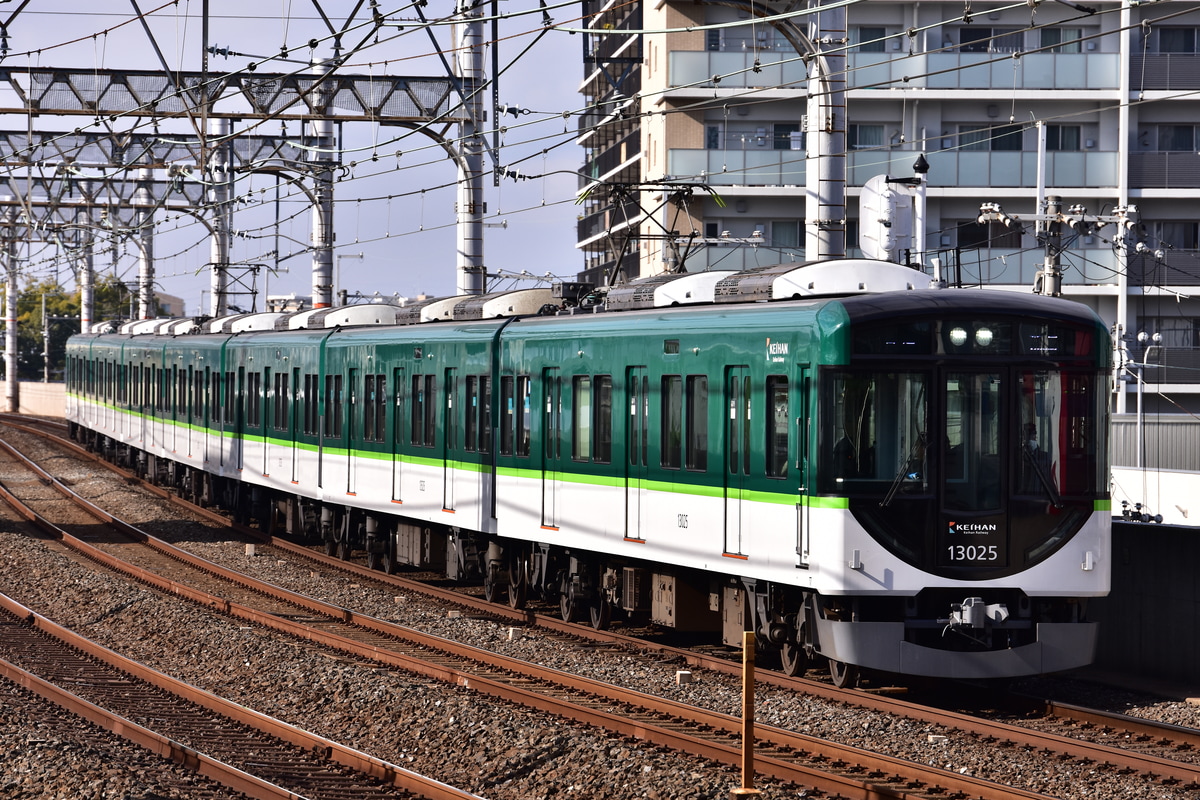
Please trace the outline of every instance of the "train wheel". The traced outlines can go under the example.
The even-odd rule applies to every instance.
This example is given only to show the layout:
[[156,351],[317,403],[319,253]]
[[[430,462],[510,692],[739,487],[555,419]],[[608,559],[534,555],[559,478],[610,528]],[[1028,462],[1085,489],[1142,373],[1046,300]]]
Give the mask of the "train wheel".
[[781,649],[782,672],[791,677],[802,676],[807,670],[809,662],[808,654],[804,645],[789,641],[784,643]]
[[522,555],[515,555],[510,559],[509,570],[508,603],[513,610],[523,610],[526,606],[529,589],[528,563]]
[[352,548],[349,542],[343,540],[339,540],[336,545],[336,557],[343,561],[349,561],[352,554]]
[[592,627],[596,630],[606,630],[610,626],[612,611],[612,604],[606,599],[601,597],[595,599],[589,604],[590,620]]
[[857,665],[849,664],[831,659],[828,660],[829,669],[832,681],[836,687],[845,689],[848,688],[855,688],[858,684],[860,677],[860,671]]
[[331,556],[335,555],[338,552],[339,544],[336,540],[330,539],[325,539],[324,544],[324,548],[326,555]]
[[498,602],[500,591],[500,587],[495,578],[496,570],[485,566],[484,571],[484,577],[483,586],[485,599],[490,603],[494,603]]
[[375,552],[368,551],[367,556],[367,565],[369,569],[378,571],[382,569],[383,554]]
[[386,574],[391,575],[395,574],[397,567],[396,562],[389,548],[389,552],[381,553],[381,564],[380,569]]
[[579,605],[578,598],[573,594],[569,577],[564,571],[560,586],[560,614],[563,621],[570,623],[577,618],[579,610]]

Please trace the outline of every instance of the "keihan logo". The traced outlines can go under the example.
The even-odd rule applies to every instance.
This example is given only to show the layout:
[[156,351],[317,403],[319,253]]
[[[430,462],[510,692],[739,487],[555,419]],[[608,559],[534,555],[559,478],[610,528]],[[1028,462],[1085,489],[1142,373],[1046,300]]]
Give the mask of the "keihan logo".
[[768,338],[766,341],[768,358],[775,361],[781,361],[783,358],[774,358],[788,355],[789,351],[789,346],[787,342],[773,342]]
[[996,524],[960,523],[950,521],[948,524],[950,534],[986,534],[996,532],[998,529]]

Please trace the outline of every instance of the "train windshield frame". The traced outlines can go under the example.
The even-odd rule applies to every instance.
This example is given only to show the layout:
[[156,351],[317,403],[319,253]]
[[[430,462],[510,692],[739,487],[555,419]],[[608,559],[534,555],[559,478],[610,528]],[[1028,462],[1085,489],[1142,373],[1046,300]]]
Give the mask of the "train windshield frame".
[[1046,322],[998,318],[950,318],[943,320],[887,320],[857,328],[849,364],[823,367],[819,375],[818,492],[847,498],[850,511],[877,540],[907,562],[944,575],[981,580],[1015,573],[1049,556],[1092,515],[1097,500],[1108,497],[1108,398],[1110,377],[1096,329],[1084,323]]

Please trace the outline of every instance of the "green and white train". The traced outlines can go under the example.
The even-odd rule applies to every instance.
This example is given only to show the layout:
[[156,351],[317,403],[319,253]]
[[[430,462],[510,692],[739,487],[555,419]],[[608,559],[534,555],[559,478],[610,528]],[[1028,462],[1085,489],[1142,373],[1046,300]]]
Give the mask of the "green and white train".
[[912,675],[999,678],[1059,671],[1090,662],[1097,637],[1085,603],[1109,590],[1110,512],[1108,445],[1111,354],[1108,332],[1095,313],[1075,302],[1010,292],[935,288],[921,272],[883,262],[846,260],[648,281],[610,292],[608,305],[559,309],[545,289],[444,300],[407,308],[374,305],[196,321],[147,321],[71,338],[68,348],[68,418],[76,438],[152,479],[274,531],[323,540],[330,553],[362,550],[377,569],[410,565],[483,582],[487,596],[520,607],[531,594],[558,600],[564,618],[586,615],[600,628],[617,612],[683,630],[720,632],[733,645],[747,629],[794,674],[824,656],[838,684],[852,683],[862,668]]

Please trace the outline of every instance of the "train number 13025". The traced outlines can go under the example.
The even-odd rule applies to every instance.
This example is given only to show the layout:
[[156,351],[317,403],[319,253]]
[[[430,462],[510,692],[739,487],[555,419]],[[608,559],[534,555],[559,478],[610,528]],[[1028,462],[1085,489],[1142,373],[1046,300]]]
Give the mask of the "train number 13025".
[[947,546],[950,561],[996,561],[999,557],[997,545],[966,545],[959,544]]

